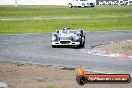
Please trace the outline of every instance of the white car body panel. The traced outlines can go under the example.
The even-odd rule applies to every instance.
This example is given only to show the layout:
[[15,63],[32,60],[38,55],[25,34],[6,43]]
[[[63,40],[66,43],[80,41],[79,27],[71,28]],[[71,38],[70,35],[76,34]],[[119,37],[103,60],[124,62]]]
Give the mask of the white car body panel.
[[68,2],[68,6],[70,4],[75,7],[75,6],[78,7],[80,6],[81,8],[83,4],[85,7],[91,6],[95,6],[96,4],[96,0],[69,0]]
[[67,41],[65,40],[62,40],[58,42],[52,42],[52,45],[79,45],[81,43],[79,42],[72,42],[73,41],[67,40],[68,41],[70,41],[70,43],[66,44],[59,43],[62,41]]

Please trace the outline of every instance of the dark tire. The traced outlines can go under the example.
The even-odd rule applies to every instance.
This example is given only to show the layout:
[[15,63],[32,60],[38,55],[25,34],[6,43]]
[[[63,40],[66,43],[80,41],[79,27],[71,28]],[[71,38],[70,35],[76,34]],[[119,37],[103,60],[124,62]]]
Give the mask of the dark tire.
[[82,44],[80,44],[76,46],[78,47],[76,48],[81,48],[82,46]]
[[79,45],[77,45],[77,48],[84,48],[85,44],[85,35],[84,37],[84,41],[82,41],[82,37],[80,43]]
[[95,5],[91,6],[91,7],[95,7],[93,6]]
[[[80,30],[81,36],[80,34],[81,38],[79,46],[78,44],[77,47],[78,48],[83,48],[85,44],[85,38],[83,30]],[[84,42],[82,39],[84,36]]]
[[76,80],[79,85],[84,85],[86,82],[87,81],[85,77],[83,76],[76,76]]
[[81,7],[84,8],[85,6],[85,4],[83,2]]
[[85,46],[85,36],[83,36],[84,38],[83,45],[82,43],[82,48],[86,47]]
[[79,46],[78,44],[77,47],[78,48],[82,48],[82,36],[81,38]]
[[71,3],[70,2],[68,6],[71,8],[73,7]]
[[77,45],[77,48],[84,48],[85,46],[85,42],[82,43],[84,44],[81,44]]
[[[79,48],[84,48],[85,47],[85,36],[83,36],[82,38],[81,36],[81,39],[80,44],[76,47]],[[82,39],[83,37],[84,39],[84,40]]]
[[83,42],[82,47],[83,49],[85,46],[85,42]]
[[52,45],[53,48],[57,48],[57,46],[56,45]]

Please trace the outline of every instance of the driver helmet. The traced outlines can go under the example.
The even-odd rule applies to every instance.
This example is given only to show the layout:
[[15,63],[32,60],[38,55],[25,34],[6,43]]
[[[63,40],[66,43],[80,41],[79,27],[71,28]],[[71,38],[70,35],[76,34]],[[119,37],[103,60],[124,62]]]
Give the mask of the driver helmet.
[[70,28],[64,28],[63,31],[63,33],[68,33]]

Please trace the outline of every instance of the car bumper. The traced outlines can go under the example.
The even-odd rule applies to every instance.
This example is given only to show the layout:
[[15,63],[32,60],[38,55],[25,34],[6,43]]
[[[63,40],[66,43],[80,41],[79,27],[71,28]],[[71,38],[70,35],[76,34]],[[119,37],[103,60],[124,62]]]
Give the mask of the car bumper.
[[58,41],[60,42],[51,42],[52,45],[79,45],[81,43],[79,42],[75,42],[69,41],[68,43],[65,41],[61,42],[63,41]]

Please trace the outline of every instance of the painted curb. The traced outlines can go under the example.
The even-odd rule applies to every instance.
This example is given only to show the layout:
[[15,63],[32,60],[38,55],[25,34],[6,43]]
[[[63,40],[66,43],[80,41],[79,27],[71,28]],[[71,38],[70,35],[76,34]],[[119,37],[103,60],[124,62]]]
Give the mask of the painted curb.
[[91,50],[89,49],[82,49],[81,48],[82,52],[94,55],[102,56],[113,57],[118,57],[126,59],[132,59],[132,54],[127,54],[117,53],[104,51],[92,49]]

